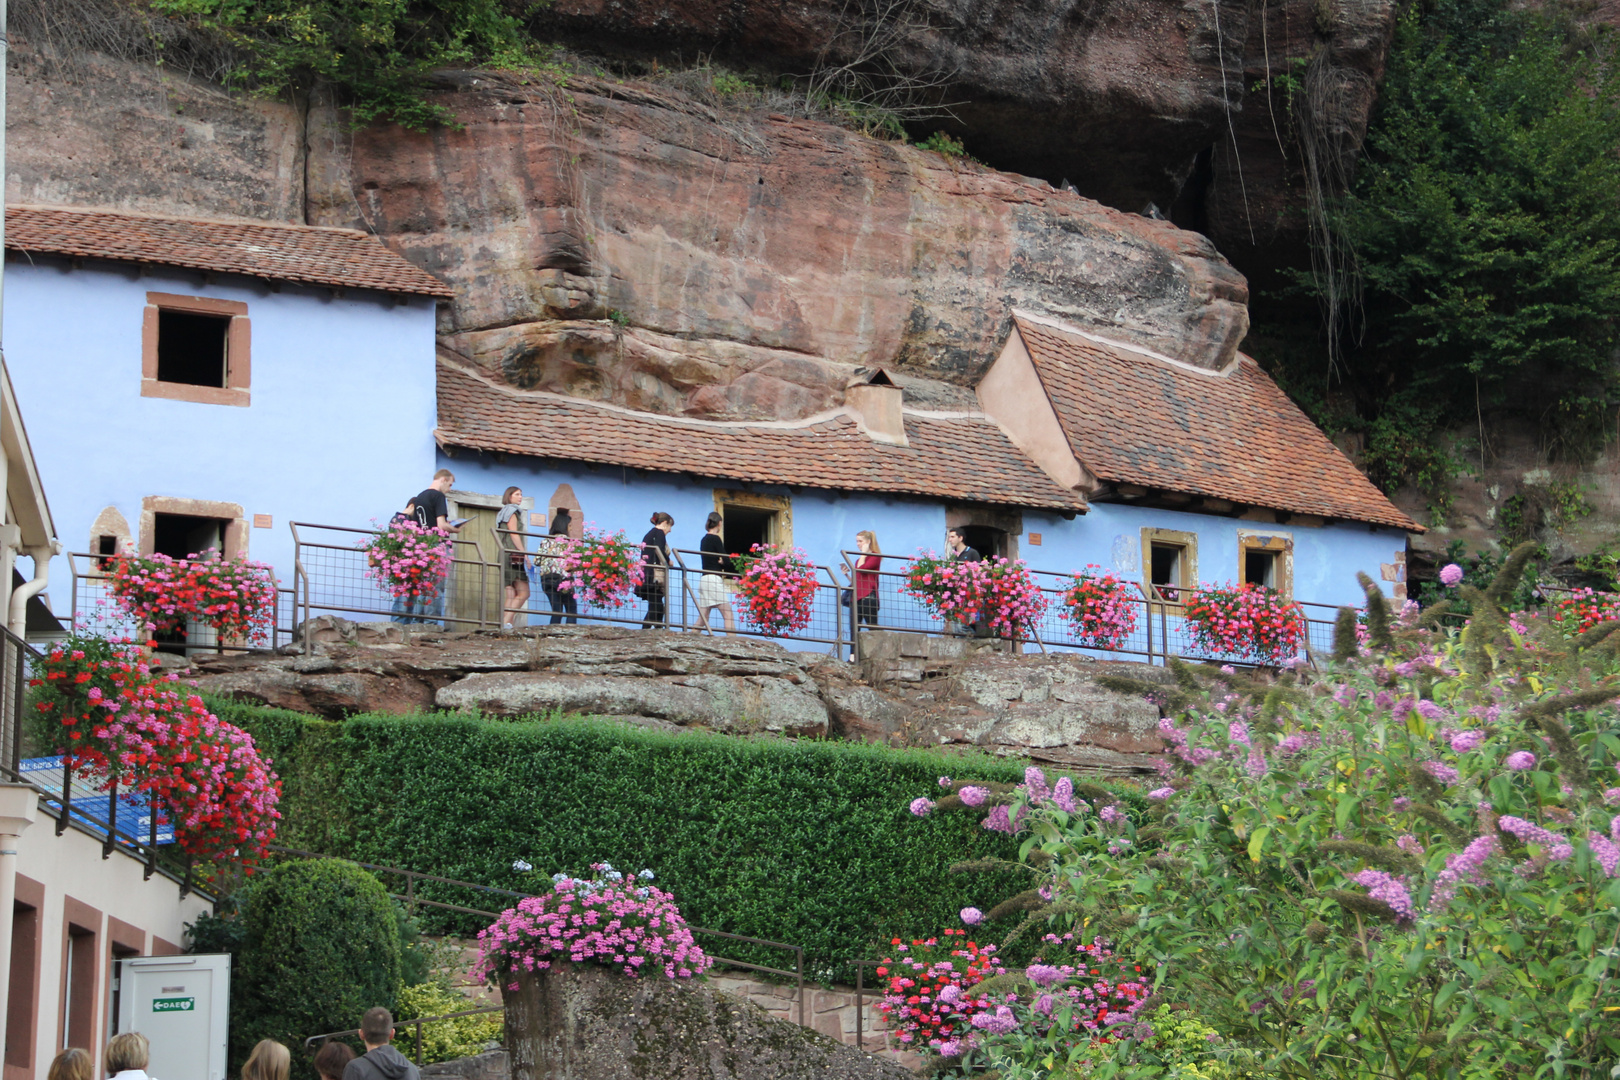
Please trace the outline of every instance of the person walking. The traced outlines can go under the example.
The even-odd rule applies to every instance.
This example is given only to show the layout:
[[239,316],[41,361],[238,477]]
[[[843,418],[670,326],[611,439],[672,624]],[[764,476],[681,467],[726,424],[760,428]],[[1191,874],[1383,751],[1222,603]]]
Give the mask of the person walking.
[[314,1056],[313,1063],[315,1070],[323,1080],[343,1080],[343,1075],[348,1063],[354,1060],[356,1056],[351,1048],[346,1044],[333,1039],[327,1039]]
[[393,1017],[387,1008],[373,1007],[364,1013],[358,1033],[366,1048],[366,1053],[348,1063],[344,1070],[342,1080],[420,1080],[420,1073],[417,1067],[390,1045],[395,1034]]
[[[441,469],[435,473],[429,486],[412,498],[406,509],[422,529],[438,531],[445,535],[444,543],[453,543],[448,537],[460,531],[460,527],[451,525],[446,493],[454,487],[455,477],[451,470]],[[406,618],[400,621],[423,624],[434,621],[443,623],[448,582],[445,576],[429,583],[435,588],[432,599],[414,598],[403,601]]]
[[673,529],[674,521],[670,514],[655,511],[650,520],[652,526],[642,540],[643,581],[638,593],[648,604],[642,625],[643,629],[663,627],[667,621],[667,592],[668,570],[670,563],[667,535]]
[[870,530],[861,530],[856,537],[857,547],[862,554],[856,565],[854,580],[855,605],[859,624],[876,626],[880,607],[879,587],[880,579],[878,573],[882,567],[881,550],[874,532]]
[[52,1061],[49,1067],[47,1080],[93,1080],[93,1058],[85,1049],[70,1047],[59,1052]]
[[[982,561],[982,556],[978,551],[967,544],[963,530],[959,527],[953,527],[947,530],[947,546],[951,554],[950,562],[973,563]],[[947,626],[947,632],[955,636],[966,636],[977,631],[981,620],[977,620],[972,624],[965,624],[950,620]]]
[[290,1066],[290,1052],[286,1046],[272,1039],[263,1039],[256,1044],[241,1069],[240,1080],[289,1080]]
[[503,495],[501,508],[497,515],[495,528],[501,554],[504,601],[502,629],[509,632],[526,618],[527,605],[531,590],[528,574],[529,558],[526,547],[526,535],[521,506],[524,494],[518,486],[509,486]]
[[725,575],[731,568],[722,537],[723,516],[717,512],[711,512],[707,517],[705,534],[700,544],[701,573],[698,596],[699,617],[705,629],[709,628],[709,613],[715,609],[720,609],[725,631],[728,635],[736,633],[734,615],[727,592]]
[[150,1051],[149,1042],[144,1035],[133,1031],[116,1034],[108,1041],[104,1054],[105,1069],[111,1080],[151,1080],[145,1071],[149,1063]]
[[572,591],[560,588],[564,577],[562,558],[571,526],[571,512],[565,508],[559,508],[554,511],[548,536],[541,544],[539,566],[542,588],[551,612],[550,624],[555,625],[565,622],[570,625],[577,625],[577,600]]

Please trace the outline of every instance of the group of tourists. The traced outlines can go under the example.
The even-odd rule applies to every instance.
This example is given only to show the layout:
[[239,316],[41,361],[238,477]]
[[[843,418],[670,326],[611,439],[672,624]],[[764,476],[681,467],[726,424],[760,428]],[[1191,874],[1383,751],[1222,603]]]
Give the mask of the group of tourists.
[[[508,631],[528,613],[531,594],[531,567],[536,574],[550,614],[550,624],[577,624],[577,598],[563,586],[566,574],[563,562],[567,540],[576,524],[569,508],[555,508],[550,515],[549,527],[536,552],[530,553],[522,505],[525,497],[520,486],[506,487],[494,525],[499,544],[502,585],[502,628]],[[701,569],[696,598],[700,623],[708,630],[716,613],[725,633],[737,632],[728,579],[735,576],[737,554],[726,549],[723,515],[710,512],[699,547]],[[669,573],[672,563],[668,538],[676,523],[670,513],[652,513],[649,529],[640,542],[641,578],[634,591],[647,605],[640,625],[646,629],[667,627]],[[841,590],[842,606],[851,607],[859,625],[877,626],[880,608],[881,549],[874,531],[862,529],[855,538],[859,553],[851,589]],[[451,519],[446,495],[456,482],[452,471],[440,468],[427,488],[412,498],[394,520],[413,519],[420,528],[458,533],[466,519]],[[443,621],[446,589],[443,582],[429,600],[396,600],[393,611],[395,622]],[[976,563],[982,556],[968,544],[962,528],[950,528],[946,537],[952,560]]]
[[[365,1054],[357,1056],[347,1044],[329,1038],[314,1055],[313,1066],[323,1080],[421,1080],[418,1068],[391,1045],[395,1033],[393,1016],[385,1007],[367,1009],[355,1034],[365,1046]],[[125,1032],[110,1037],[104,1053],[105,1077],[111,1080],[153,1080],[146,1071],[150,1061],[150,1043],[146,1036],[138,1032]],[[258,1041],[240,1070],[240,1080],[289,1080],[291,1057],[288,1047],[270,1038]],[[58,1053],[48,1068],[48,1080],[97,1080],[92,1055],[84,1049],[69,1047]]]

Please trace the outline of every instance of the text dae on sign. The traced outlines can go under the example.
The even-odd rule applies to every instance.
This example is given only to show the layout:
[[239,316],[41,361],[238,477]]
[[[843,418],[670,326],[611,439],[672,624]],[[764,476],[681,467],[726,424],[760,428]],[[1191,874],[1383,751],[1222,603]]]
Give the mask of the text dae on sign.
[[195,1011],[195,997],[190,997],[153,998],[152,1009],[153,1013]]

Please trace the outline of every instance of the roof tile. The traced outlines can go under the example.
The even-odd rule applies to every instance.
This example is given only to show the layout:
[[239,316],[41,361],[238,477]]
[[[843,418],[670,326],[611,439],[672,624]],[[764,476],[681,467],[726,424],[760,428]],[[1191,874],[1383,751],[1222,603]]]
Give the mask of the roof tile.
[[225,221],[140,214],[93,209],[20,205],[6,207],[5,247],[10,250],[175,266],[330,287],[364,288],[402,294],[451,298],[451,288],[368,234],[355,230],[263,222]]
[[854,491],[870,491],[1074,512],[1086,509],[1083,498],[1057,484],[1013,445],[999,427],[984,417],[905,416],[909,448],[876,443],[847,415],[805,427],[759,426],[692,421],[616,409],[553,394],[526,392],[485,382],[441,361],[438,368],[439,439],[444,443],[471,448],[746,481]]
[[1223,372],[1196,369],[1021,317],[1015,321],[1077,458],[1101,480],[1214,497],[1235,503],[1421,531],[1421,527],[1389,501],[1251,359],[1242,355]]

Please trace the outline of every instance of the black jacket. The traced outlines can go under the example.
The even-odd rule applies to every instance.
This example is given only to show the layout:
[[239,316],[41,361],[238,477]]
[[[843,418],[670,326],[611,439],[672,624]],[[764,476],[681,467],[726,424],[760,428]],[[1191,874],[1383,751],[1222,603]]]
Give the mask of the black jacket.
[[348,1063],[345,1068],[342,1080],[420,1080],[419,1069],[391,1045],[384,1045],[371,1050]]

